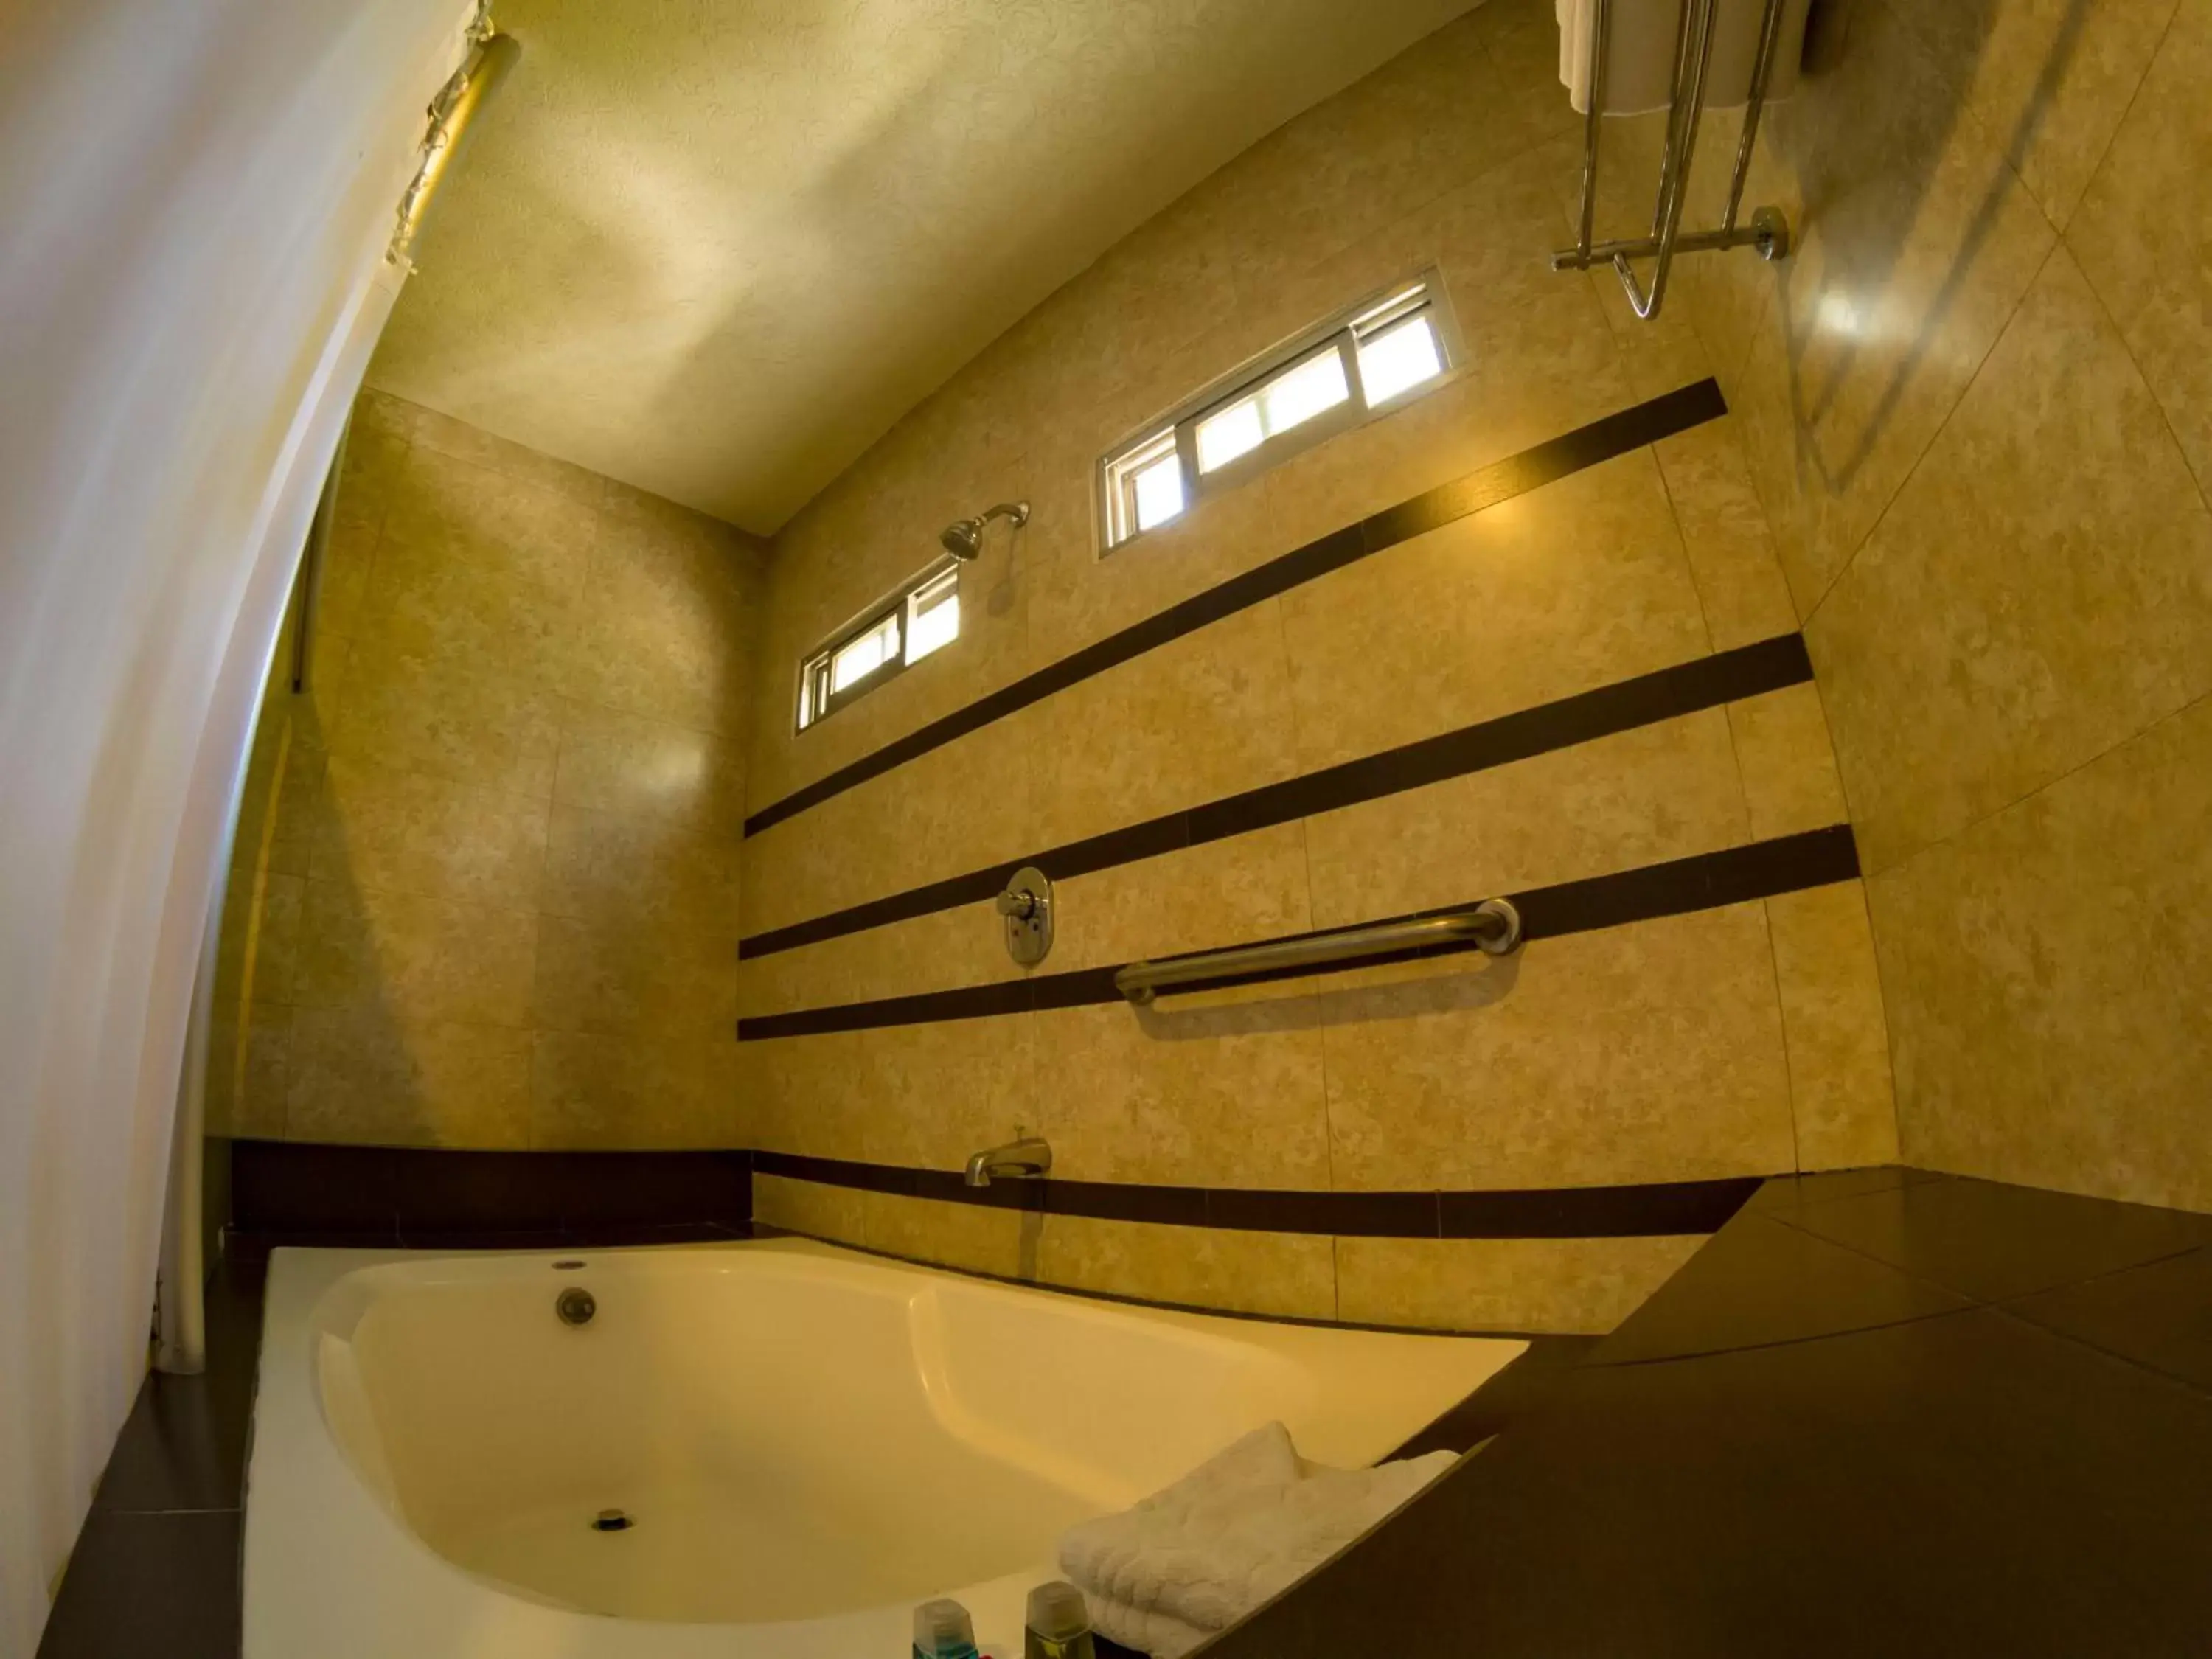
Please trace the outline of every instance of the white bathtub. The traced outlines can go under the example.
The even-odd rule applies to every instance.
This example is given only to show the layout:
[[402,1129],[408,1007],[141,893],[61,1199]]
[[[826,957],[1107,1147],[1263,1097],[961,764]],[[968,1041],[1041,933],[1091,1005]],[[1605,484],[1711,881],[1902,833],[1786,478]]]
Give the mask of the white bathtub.
[[[435,1258],[388,1252],[279,1250],[272,1263],[246,1514],[244,1654],[251,1659],[872,1659],[905,1652],[913,1603],[951,1593],[970,1606],[983,1638],[1018,1650],[1025,1590],[1051,1576],[1056,1537],[1072,1522],[1133,1502],[1260,1423],[1280,1417],[1310,1456],[1348,1466],[1377,1460],[1517,1355],[1519,1342],[1379,1334],[1183,1315],[994,1285],[794,1240],[714,1247]],[[574,1285],[592,1291],[598,1313],[580,1328],[556,1317],[556,1294]],[[629,1530],[594,1530],[603,1510],[626,1511]]]

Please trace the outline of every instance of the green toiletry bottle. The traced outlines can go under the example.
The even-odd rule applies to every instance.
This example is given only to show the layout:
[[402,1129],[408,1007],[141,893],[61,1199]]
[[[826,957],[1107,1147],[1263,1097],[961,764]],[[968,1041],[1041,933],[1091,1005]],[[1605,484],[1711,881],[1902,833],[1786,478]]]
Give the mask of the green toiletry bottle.
[[914,1609],[913,1641],[914,1659],[978,1659],[971,1618],[965,1607],[957,1600],[944,1598],[920,1604]]
[[1053,1581],[1036,1587],[1030,1592],[1027,1603],[1024,1659],[1095,1659],[1095,1644],[1086,1605],[1079,1589],[1064,1581]]

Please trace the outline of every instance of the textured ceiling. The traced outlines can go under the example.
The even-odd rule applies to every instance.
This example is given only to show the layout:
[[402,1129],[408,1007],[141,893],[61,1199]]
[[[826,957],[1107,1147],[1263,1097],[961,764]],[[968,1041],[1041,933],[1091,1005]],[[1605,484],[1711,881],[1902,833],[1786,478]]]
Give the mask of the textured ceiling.
[[516,441],[762,532],[773,531],[913,404],[1018,317],[1144,220],[1264,134],[1468,9],[1468,0],[500,0],[495,15],[525,47],[520,65],[483,117],[416,249],[418,264],[370,372],[370,383]]

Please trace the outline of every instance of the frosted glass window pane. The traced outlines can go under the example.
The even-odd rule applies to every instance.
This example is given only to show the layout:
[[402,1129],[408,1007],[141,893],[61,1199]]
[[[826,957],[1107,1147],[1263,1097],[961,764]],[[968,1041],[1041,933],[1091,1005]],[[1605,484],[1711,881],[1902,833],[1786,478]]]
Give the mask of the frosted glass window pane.
[[1258,395],[1263,406],[1267,435],[1272,436],[1288,430],[1346,401],[1350,395],[1340,354],[1333,348],[1310,359],[1270,382]]
[[1180,514],[1185,506],[1182,473],[1177,458],[1172,453],[1138,472],[1133,480],[1137,530],[1148,530]]
[[1365,400],[1372,406],[1438,374],[1443,366],[1436,336],[1427,315],[1417,315],[1363,343],[1358,347],[1359,369]]
[[1150,430],[1100,458],[1100,541],[1108,550],[1187,512],[1212,492],[1242,483],[1270,465],[1353,424],[1371,407],[1390,406],[1433,389],[1453,363],[1454,342],[1434,272],[1430,272],[1323,321],[1210,391],[1199,392]]
[[910,665],[956,638],[960,626],[957,578],[948,577],[915,594],[907,641],[907,660]]
[[896,655],[898,641],[898,618],[894,613],[869,632],[841,649],[833,659],[830,678],[831,693],[842,692]]
[[1206,419],[1195,429],[1200,471],[1207,473],[1257,447],[1267,434],[1263,428],[1258,398],[1249,397]]

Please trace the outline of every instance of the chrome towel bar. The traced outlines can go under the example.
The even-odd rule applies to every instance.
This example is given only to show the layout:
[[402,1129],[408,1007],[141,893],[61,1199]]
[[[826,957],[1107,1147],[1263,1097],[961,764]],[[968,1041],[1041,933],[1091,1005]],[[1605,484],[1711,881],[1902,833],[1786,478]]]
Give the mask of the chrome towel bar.
[[[1680,226],[1704,108],[1719,0],[1681,0],[1672,92],[1659,187],[1648,238],[1594,243],[1600,131],[1607,88],[1611,35],[1617,0],[1595,0],[1589,87],[1586,100],[1582,200],[1577,246],[1554,253],[1551,264],[1556,272],[1611,264],[1637,317],[1648,320],[1660,314],[1675,254],[1753,246],[1768,261],[1786,258],[1791,245],[1788,223],[1778,208],[1759,207],[1747,227],[1737,223],[1783,27],[1785,0],[1766,0],[1723,220],[1715,229],[1686,233]],[[1648,294],[1638,280],[1631,259],[1652,257],[1655,268]]]
[[1490,955],[1504,955],[1518,947],[1522,930],[1519,913],[1509,901],[1493,897],[1463,911],[1207,952],[1167,960],[1139,962],[1125,966],[1115,975],[1115,988],[1133,1005],[1151,1003],[1158,992],[1200,983],[1211,984],[1468,940]]

